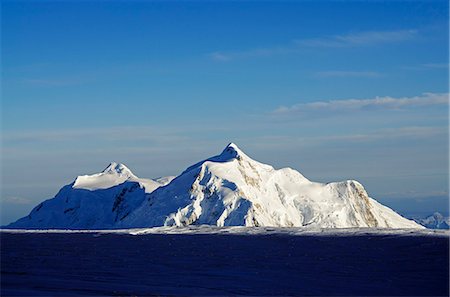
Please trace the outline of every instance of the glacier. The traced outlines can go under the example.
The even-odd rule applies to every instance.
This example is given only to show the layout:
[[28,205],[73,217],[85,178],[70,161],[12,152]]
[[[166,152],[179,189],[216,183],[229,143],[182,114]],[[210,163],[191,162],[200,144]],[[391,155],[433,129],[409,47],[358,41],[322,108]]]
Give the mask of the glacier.
[[355,180],[327,183],[312,182],[297,171],[290,168],[276,169],[269,165],[253,160],[234,143],[230,143],[220,154],[197,163],[189,167],[178,176],[155,179],[145,179],[137,177],[124,164],[112,163],[101,173],[79,176],[70,184],[63,187],[54,198],[44,201],[34,208],[29,215],[5,227],[7,228],[26,229],[117,229],[171,226],[209,225],[216,226],[332,228],[404,228],[423,229],[424,227],[411,220],[405,218],[370,197],[362,185]]

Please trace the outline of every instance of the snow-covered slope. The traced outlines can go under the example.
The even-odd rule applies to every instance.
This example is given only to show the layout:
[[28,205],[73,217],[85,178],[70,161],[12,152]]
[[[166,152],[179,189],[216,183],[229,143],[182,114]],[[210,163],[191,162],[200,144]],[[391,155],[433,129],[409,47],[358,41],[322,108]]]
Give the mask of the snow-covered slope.
[[119,227],[141,227],[169,225],[183,226],[193,224],[207,224],[221,226],[241,225],[246,226],[315,226],[325,228],[370,227],[405,228],[422,228],[418,224],[402,217],[390,209],[369,198],[362,185],[355,181],[349,181],[325,184],[311,182],[298,172],[289,168],[276,170],[272,167],[253,160],[244,153],[234,144],[229,144],[221,154],[191,166],[166,186],[156,189],[141,206],[119,223]]
[[441,214],[442,213],[436,212],[435,213],[424,218],[413,218],[416,222],[426,227],[426,228],[435,229],[450,229],[450,217],[446,217]]
[[19,228],[64,228],[79,229],[112,228],[129,214],[142,204],[147,194],[171,181],[172,177],[167,177],[156,180],[138,178],[124,165],[113,162],[99,174],[78,176],[73,183],[63,187],[54,198],[44,201],[34,208],[29,215],[9,225],[8,227]]
[[146,193],[150,193],[157,188],[170,182],[174,177],[170,176],[161,178],[155,180],[149,179],[138,178],[123,164],[112,162],[100,173],[89,175],[78,176],[74,182],[72,187],[75,189],[83,189],[93,191],[101,189],[108,189],[126,182],[134,182],[139,183],[140,186],[143,187]]
[[[182,173],[164,186],[154,185],[155,181],[138,179],[123,165],[113,164],[100,174],[80,177],[74,183],[62,189],[54,199],[44,202],[44,206],[37,206],[30,215],[8,226],[12,228],[56,228],[60,227],[73,228],[125,228],[167,226],[178,226],[206,224],[220,226],[260,226],[338,228],[363,227],[394,228],[424,228],[413,221],[407,220],[389,208],[370,198],[361,184],[354,180],[325,184],[312,182],[295,170],[288,168],[276,170],[271,166],[257,162],[246,155],[232,142],[218,155],[200,162],[188,168]],[[66,214],[75,210],[76,214],[68,221]]]

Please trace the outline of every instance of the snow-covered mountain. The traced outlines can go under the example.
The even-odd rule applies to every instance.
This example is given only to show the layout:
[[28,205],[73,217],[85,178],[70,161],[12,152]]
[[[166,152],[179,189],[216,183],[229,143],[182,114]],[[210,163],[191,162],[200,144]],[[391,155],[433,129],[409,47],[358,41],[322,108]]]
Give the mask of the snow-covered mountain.
[[63,187],[54,198],[44,201],[34,208],[29,215],[7,226],[14,228],[60,228],[83,229],[106,229],[113,228],[128,215],[144,202],[147,194],[171,181],[174,177],[168,177],[154,180],[137,178],[125,165],[113,162],[100,173],[96,174],[79,176],[70,184]]
[[424,218],[416,218],[418,217],[413,218],[416,222],[430,229],[450,229],[450,217],[444,217],[441,213],[437,212],[435,212],[435,213]]
[[222,226],[261,226],[296,227],[304,226],[326,228],[370,227],[387,228],[425,228],[413,221],[404,218],[389,208],[370,198],[361,184],[352,180],[327,184],[312,182],[293,169],[285,168],[277,170],[270,166],[251,159],[232,142],[218,155],[195,164],[176,177],[159,180],[140,179],[122,164],[111,163],[102,173],[86,176],[80,176],[73,183],[62,188],[55,197],[40,204],[27,216],[7,226],[11,228],[82,228],[86,229],[103,228],[121,228],[198,225],[203,224]]

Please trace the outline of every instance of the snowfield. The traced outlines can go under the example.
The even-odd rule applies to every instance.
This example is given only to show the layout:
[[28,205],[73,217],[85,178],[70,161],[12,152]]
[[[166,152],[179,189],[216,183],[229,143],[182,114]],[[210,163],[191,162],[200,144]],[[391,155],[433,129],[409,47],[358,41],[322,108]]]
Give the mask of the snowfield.
[[189,296],[271,295],[372,296],[449,296],[449,231],[438,230],[390,229],[357,228],[353,229],[327,229],[248,227],[186,226],[123,230],[1,230],[1,296],[87,296],[152,296],[156,295]]
[[29,215],[7,226],[7,228],[44,229],[107,229],[140,228],[166,226],[211,225],[216,226],[250,226],[336,228],[369,227],[374,228],[408,228],[423,229],[424,227],[401,216],[391,209],[370,198],[362,185],[354,180],[324,184],[310,181],[297,171],[290,168],[275,169],[271,166],[253,160],[235,145],[231,143],[218,155],[194,164],[176,177],[163,178],[154,180],[137,178],[124,164],[111,163],[102,173],[77,177],[74,182],[63,187],[55,197],[41,203],[33,209]]

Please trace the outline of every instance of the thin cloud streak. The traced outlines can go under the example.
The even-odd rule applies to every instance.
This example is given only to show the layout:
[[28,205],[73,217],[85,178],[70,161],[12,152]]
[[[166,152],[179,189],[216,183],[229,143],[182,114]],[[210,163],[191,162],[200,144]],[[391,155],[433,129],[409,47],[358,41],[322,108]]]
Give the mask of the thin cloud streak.
[[301,48],[294,44],[290,44],[292,45],[281,46],[269,48],[261,48],[245,50],[241,51],[223,52],[219,51],[208,54],[211,59],[220,62],[225,62],[240,58],[265,57],[277,55],[288,54],[298,52]]
[[216,52],[209,54],[209,57],[214,60],[219,61],[228,61],[232,59],[233,58],[229,55],[219,52]]
[[[448,131],[445,127],[435,126],[406,126],[404,127],[374,130],[363,133],[334,134],[315,136],[294,137],[283,135],[255,137],[250,140],[250,146],[256,148],[254,149],[262,148],[274,150],[291,148],[310,147],[321,147],[334,143],[351,143],[355,144],[360,143],[369,143],[382,142],[388,140],[407,140],[430,139],[447,135]],[[237,141],[239,144],[239,139]]]
[[304,112],[325,111],[334,111],[338,110],[342,111],[351,110],[376,109],[401,109],[411,107],[419,107],[437,105],[448,105],[449,101],[449,93],[424,93],[423,95],[411,97],[402,97],[398,98],[386,96],[387,97],[378,97],[367,99],[346,99],[342,100],[320,101],[296,104],[290,107],[282,106],[273,111],[273,115],[291,115]]
[[404,127],[389,129],[385,129],[373,132],[366,133],[360,134],[338,135],[332,135],[318,138],[319,140],[326,141],[365,142],[372,141],[376,141],[390,139],[400,139],[398,138],[406,139],[406,138],[410,139],[427,138],[445,134],[449,131],[442,127],[414,127]]
[[319,71],[321,72],[317,72],[315,76],[321,78],[335,77],[338,78],[352,77],[373,78],[377,78],[382,76],[381,73],[370,71]]
[[449,64],[447,63],[429,63],[427,64],[423,64],[422,66],[427,68],[440,69],[445,69],[449,68]]
[[344,35],[335,35],[322,38],[317,38],[298,40],[296,42],[299,46],[308,47],[330,47],[334,48],[339,47],[344,47],[363,46],[402,42],[412,40],[416,38],[418,34],[418,30],[397,30],[395,31],[370,31],[346,34]]
[[84,80],[75,78],[59,79],[55,78],[49,79],[42,79],[28,78],[26,79],[22,79],[24,84],[36,87],[63,87],[67,86],[80,85],[89,82],[89,80]]
[[34,203],[32,200],[26,198],[20,197],[11,196],[9,197],[4,198],[0,201],[3,203],[13,204],[18,205],[28,205]]
[[[404,126],[404,127],[376,130],[363,133],[336,134],[296,137],[279,135],[246,137],[238,136],[230,140],[239,143],[248,143],[249,148],[254,146],[255,150],[262,148],[278,148],[306,147],[315,146],[320,147],[326,144],[333,143],[357,143],[378,142],[386,140],[426,139],[445,136],[448,132],[448,128],[439,126]],[[133,143],[128,143],[120,147],[115,146],[106,148],[102,146],[93,148],[81,148],[59,149],[55,151],[40,151],[31,146],[19,148],[15,147],[7,147],[3,149],[5,156],[5,160],[15,160],[17,156],[21,160],[25,157],[41,157],[64,158],[69,155],[100,156],[104,156],[106,153],[114,155],[151,155],[155,154],[160,155],[169,155],[175,152],[190,150],[191,151],[202,151],[206,147],[218,147],[220,150],[226,143],[226,141],[220,140],[202,140],[186,137],[177,140],[176,137],[169,141],[164,139],[157,140],[150,146]],[[82,134],[70,134],[76,142],[85,140]],[[120,131],[118,137],[123,137],[131,131],[123,130],[112,130],[115,132]],[[44,141],[49,144],[55,141],[51,138]],[[97,137],[101,140],[104,134],[98,134]]]
[[444,70],[449,68],[449,64],[447,63],[423,63],[425,64],[420,64],[412,66],[402,66],[399,68],[406,70],[424,71],[437,70]]
[[260,48],[237,51],[231,51],[227,52],[223,51],[218,51],[207,54],[211,59],[220,62],[227,62],[239,58],[260,57],[294,53],[298,52],[305,48],[341,48],[350,47],[371,46],[383,44],[403,42],[413,40],[419,35],[418,30],[412,30],[373,31],[369,31],[322,37],[306,39],[296,39],[283,46]]

